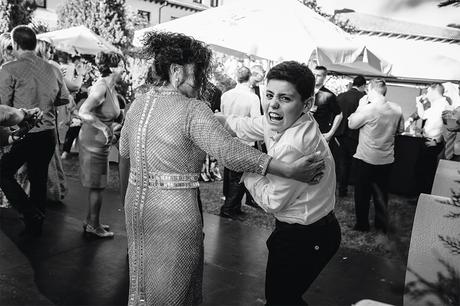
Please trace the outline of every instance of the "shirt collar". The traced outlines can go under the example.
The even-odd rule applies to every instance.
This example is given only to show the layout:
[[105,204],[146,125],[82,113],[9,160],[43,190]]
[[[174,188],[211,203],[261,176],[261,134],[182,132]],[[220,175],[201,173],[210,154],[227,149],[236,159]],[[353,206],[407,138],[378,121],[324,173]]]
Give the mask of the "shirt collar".
[[18,59],[27,58],[37,57],[36,56],[35,51],[29,50],[25,51],[23,51],[18,57]]

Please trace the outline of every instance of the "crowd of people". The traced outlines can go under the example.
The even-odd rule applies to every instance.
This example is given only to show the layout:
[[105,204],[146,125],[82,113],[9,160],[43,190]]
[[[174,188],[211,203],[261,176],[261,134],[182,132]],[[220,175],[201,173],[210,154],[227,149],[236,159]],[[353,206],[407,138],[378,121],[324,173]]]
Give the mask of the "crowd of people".
[[[457,130],[445,127],[446,119],[460,117],[445,97],[441,83],[431,85],[417,103],[417,110],[405,123],[401,107],[386,98],[387,86],[384,80],[356,76],[349,90],[337,96],[325,86],[328,72],[326,67],[318,66],[311,70],[305,65],[294,61],[282,62],[265,71],[261,65],[238,68],[236,87],[223,93],[209,80],[212,52],[206,45],[190,37],[177,33],[153,32],[146,34],[142,54],[152,62],[146,82],[126,112],[124,100],[116,88],[127,68],[121,54],[102,52],[90,59],[79,56],[56,55],[52,42],[38,40],[33,30],[24,25],[0,36],[0,143],[2,147],[0,163],[0,188],[10,204],[24,217],[25,235],[40,237],[47,201],[62,201],[66,193],[65,176],[61,160],[68,158],[73,142],[78,139],[81,184],[88,189],[88,215],[82,223],[84,233],[101,238],[110,238],[115,235],[101,219],[103,192],[109,181],[109,151],[112,146],[119,146],[120,193],[125,213],[129,267],[129,305],[199,304],[202,300],[202,287],[204,258],[203,219],[198,180],[221,175],[208,167],[217,161],[224,167],[223,192],[225,200],[219,215],[226,218],[240,219],[243,196],[246,204],[261,209],[275,216],[276,225],[267,242],[268,252],[265,292],[267,305],[304,305],[302,296],[340,247],[341,228],[334,214],[337,184],[339,197],[347,196],[353,179],[357,231],[370,231],[369,213],[371,197],[375,207],[375,228],[385,233],[391,230],[388,209],[388,182],[394,158],[395,137],[414,126],[416,120],[423,119],[420,129],[425,145],[419,163],[419,192],[429,192],[439,156],[454,157],[448,144]],[[68,128],[62,148],[58,140],[58,106]],[[27,189],[17,176],[24,172],[30,185]],[[98,73],[92,75],[91,60]]]

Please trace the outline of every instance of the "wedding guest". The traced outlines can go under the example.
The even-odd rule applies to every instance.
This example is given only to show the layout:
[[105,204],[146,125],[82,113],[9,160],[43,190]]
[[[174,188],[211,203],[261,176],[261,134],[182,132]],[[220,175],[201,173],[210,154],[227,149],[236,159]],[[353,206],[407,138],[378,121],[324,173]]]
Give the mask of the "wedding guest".
[[274,214],[277,225],[267,241],[268,255],[265,289],[266,305],[306,305],[302,296],[337,251],[341,240],[341,230],[333,211],[335,203],[335,170],[334,161],[326,141],[322,135],[315,120],[309,112],[314,100],[314,75],[307,66],[294,61],[286,61],[275,66],[267,73],[266,100],[269,106],[264,117],[248,118],[232,116],[225,118],[226,127],[238,137],[247,141],[265,140],[270,155],[287,163],[296,162],[305,155],[319,151],[325,162],[324,174],[317,177],[313,184],[309,184],[271,175],[262,176],[258,174],[244,173],[243,180],[245,185],[259,205],[266,211]]
[[[30,108],[39,107],[43,112],[43,124],[38,127],[34,127],[22,140],[15,143],[9,152],[4,155],[0,162],[0,186],[12,205],[24,215],[25,233],[37,236],[41,234],[47,195],[47,187],[48,165],[52,157],[56,143],[55,127],[56,117],[53,107],[68,104],[68,91],[64,85],[62,77],[56,72],[57,68],[53,66],[46,61],[36,56],[35,49],[37,42],[36,36],[32,29],[26,26],[17,26],[11,31],[13,51],[17,54],[17,60],[4,64],[0,70],[0,100],[1,104],[17,107]],[[27,163],[31,189],[30,198],[24,191],[13,176],[24,163]]]
[[129,252],[130,287],[128,305],[196,305],[202,301],[203,245],[203,226],[198,201],[198,178],[206,153],[215,157],[223,165],[239,172],[245,171],[262,174],[270,173],[310,182],[321,170],[324,165],[322,161],[310,156],[290,164],[283,163],[231,137],[217,121],[207,103],[194,99],[206,85],[212,53],[203,43],[182,34],[159,32],[149,32],[144,39],[144,51],[147,57],[154,58],[154,66],[161,83],[136,99],[128,111],[120,142],[120,173],[125,210]]
[[81,106],[79,112],[79,116],[83,123],[79,135],[79,147],[80,175],[81,181],[83,186],[89,189],[88,194],[88,209],[86,219],[83,224],[84,232],[102,238],[110,238],[114,236],[113,232],[109,231],[109,226],[102,224],[100,218],[101,208],[103,201],[103,192],[107,185],[109,174],[109,163],[108,158],[110,147],[117,142],[123,118],[123,114],[120,109],[115,88],[116,83],[121,80],[122,74],[125,70],[124,62],[119,54],[100,52],[96,58],[96,63],[101,74],[101,76],[92,87],[88,97]]

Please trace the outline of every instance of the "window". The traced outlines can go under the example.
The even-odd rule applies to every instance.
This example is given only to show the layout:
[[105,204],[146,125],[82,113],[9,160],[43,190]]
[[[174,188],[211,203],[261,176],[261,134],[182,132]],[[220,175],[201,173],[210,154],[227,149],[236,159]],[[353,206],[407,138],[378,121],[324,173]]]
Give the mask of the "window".
[[42,8],[46,8],[46,0],[28,0],[26,1],[32,4],[35,4],[37,7]]
[[193,0],[193,2],[201,4],[202,2],[202,0]]
[[213,7],[217,7],[218,5],[218,0],[210,0],[210,6]]
[[150,13],[149,11],[139,10],[138,11],[138,15],[139,15],[149,22],[150,24]]

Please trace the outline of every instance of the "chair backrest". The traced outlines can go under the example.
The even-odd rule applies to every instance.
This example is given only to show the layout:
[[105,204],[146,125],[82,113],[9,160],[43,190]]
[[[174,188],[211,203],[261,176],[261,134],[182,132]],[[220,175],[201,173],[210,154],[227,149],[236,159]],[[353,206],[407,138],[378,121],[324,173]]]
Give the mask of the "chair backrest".
[[460,296],[458,280],[460,276],[460,207],[449,198],[424,194],[420,194],[414,220],[408,257],[405,284],[404,305],[458,305],[460,301]]

